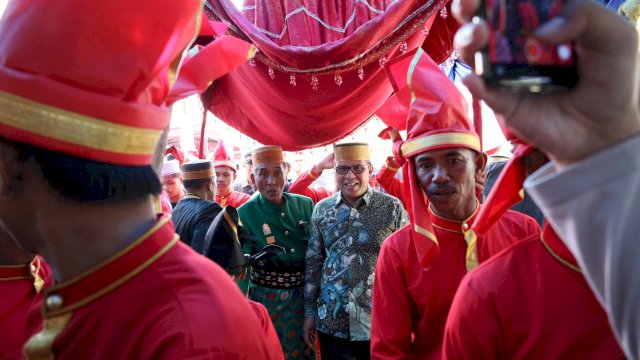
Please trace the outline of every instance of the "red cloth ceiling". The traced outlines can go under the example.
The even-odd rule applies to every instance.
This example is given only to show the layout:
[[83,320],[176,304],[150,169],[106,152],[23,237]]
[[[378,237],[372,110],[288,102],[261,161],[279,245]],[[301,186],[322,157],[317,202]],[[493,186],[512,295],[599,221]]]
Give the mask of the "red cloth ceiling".
[[451,16],[439,12],[446,0],[419,1],[397,0],[251,0],[239,12],[229,0],[208,0],[204,10],[211,19],[219,19],[229,24],[230,33],[254,44],[259,50],[255,59],[242,65],[214,83],[202,98],[207,108],[228,124],[263,144],[277,144],[290,151],[330,144],[352,132],[372,115],[394,92],[380,63],[421,45],[438,62],[444,61],[452,52],[451,39],[457,25]]

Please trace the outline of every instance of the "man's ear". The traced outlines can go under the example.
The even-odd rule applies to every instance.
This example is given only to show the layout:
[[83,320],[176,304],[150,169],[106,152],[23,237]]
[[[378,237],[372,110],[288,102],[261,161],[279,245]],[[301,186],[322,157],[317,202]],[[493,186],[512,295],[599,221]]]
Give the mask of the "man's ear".
[[254,173],[252,172],[251,171],[250,177],[251,183],[256,184],[255,177]]
[[475,163],[476,167],[475,172],[475,182],[484,184],[486,180],[486,176],[485,172],[486,172],[487,155],[483,152],[475,152]]
[[236,180],[237,176],[237,172],[235,171],[233,171],[232,182]]

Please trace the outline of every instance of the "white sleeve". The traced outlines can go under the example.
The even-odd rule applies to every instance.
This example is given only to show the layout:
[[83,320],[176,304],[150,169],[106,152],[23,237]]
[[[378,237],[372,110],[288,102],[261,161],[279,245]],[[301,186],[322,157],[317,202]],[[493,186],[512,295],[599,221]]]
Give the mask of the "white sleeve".
[[592,289],[605,308],[619,340],[627,356],[632,359],[640,359],[640,133],[625,141],[558,172],[551,163],[542,168],[527,179],[525,186],[548,220],[576,257]]

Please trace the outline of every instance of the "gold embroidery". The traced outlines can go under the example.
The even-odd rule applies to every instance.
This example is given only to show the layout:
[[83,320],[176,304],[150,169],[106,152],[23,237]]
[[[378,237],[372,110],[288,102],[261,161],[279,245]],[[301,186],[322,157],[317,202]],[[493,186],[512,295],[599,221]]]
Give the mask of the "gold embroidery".
[[267,163],[280,162],[284,162],[284,156],[283,158],[282,148],[279,146],[264,146],[254,150],[252,153],[252,162],[255,167],[258,164]]
[[407,157],[412,155],[416,152],[427,148],[439,145],[466,146],[475,149],[480,149],[480,142],[478,136],[476,135],[461,133],[444,133],[442,134],[430,135],[407,141],[401,147],[401,151],[403,156]]
[[64,314],[44,319],[44,323],[43,330],[31,337],[24,346],[23,350],[28,360],[53,360],[55,357],[52,351],[52,345],[56,338],[64,329],[71,318],[73,313],[69,312]]
[[145,129],[119,124],[75,113],[0,91],[0,123],[9,126],[45,137],[103,151],[132,155],[145,155],[153,153],[161,134],[161,130]]
[[335,161],[346,160],[370,160],[370,152],[369,145],[365,143],[346,143],[344,144],[338,144],[334,146],[334,153]]

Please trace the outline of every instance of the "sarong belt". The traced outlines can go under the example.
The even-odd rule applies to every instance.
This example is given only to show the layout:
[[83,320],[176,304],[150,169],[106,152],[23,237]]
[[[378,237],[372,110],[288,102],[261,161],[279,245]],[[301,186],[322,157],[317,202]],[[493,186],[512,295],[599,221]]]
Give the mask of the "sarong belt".
[[270,288],[281,289],[288,289],[304,286],[304,271],[286,271],[280,272],[253,267],[251,273],[251,282],[256,285]]

